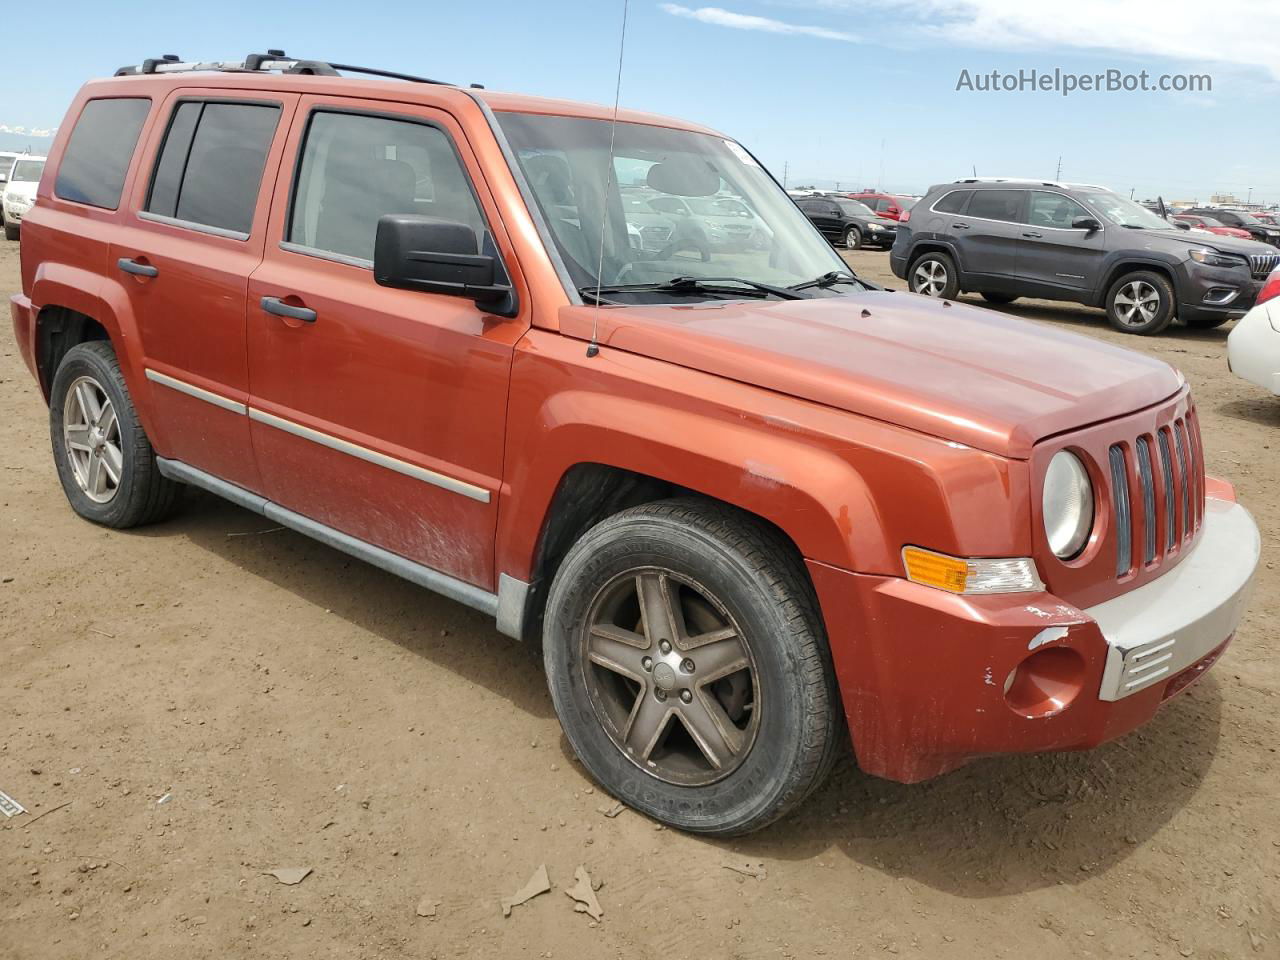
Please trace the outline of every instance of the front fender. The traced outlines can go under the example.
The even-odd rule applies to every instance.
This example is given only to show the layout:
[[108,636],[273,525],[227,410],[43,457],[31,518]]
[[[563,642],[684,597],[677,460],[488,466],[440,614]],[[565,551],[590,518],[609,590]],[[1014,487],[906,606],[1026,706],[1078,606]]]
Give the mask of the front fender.
[[913,542],[962,556],[1030,555],[1030,509],[1025,464],[791,397],[648,358],[607,349],[588,361],[581,342],[535,330],[521,345],[514,361],[507,444],[507,471],[499,506],[497,569],[527,580],[534,565],[538,540],[562,477],[578,464],[595,463],[625,469],[721,500],[768,520],[787,534],[806,558],[848,570],[901,576],[901,546]]

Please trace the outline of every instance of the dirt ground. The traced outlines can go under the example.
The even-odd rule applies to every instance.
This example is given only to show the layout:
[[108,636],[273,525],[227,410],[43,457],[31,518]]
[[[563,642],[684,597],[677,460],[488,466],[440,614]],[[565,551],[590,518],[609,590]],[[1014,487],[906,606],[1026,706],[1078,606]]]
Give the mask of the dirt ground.
[[[44,403],[20,359],[6,319],[0,329],[0,784],[31,813],[0,822],[0,956],[7,958],[491,958],[1020,957],[1280,957],[1280,673],[1268,624],[1280,619],[1280,591],[1270,563],[1279,529],[1280,402],[1226,372],[1225,332],[1173,329],[1153,340],[1112,334],[1097,311],[1015,303],[1012,312],[1158,355],[1184,370],[1198,397],[1210,471],[1233,481],[1263,528],[1265,566],[1239,637],[1216,669],[1142,731],[1092,753],[987,759],[931,783],[908,787],[864,777],[849,759],[797,815],[747,840],[714,843],[662,829],[631,811],[606,818],[609,801],[574,761],[559,730],[537,661],[481,616],[219,501],[196,493],[176,520],[125,534],[92,527],[71,514],[53,474]],[[603,919],[595,924],[565,895],[580,864],[599,882]],[[554,888],[503,918],[499,905],[544,863]],[[896,287],[882,252],[848,254],[857,270]],[[18,288],[18,244],[0,243],[0,292]],[[311,867],[301,884],[283,885],[268,870]],[[416,915],[422,900],[439,901],[434,919]],[[728,868],[763,863],[759,879]]]

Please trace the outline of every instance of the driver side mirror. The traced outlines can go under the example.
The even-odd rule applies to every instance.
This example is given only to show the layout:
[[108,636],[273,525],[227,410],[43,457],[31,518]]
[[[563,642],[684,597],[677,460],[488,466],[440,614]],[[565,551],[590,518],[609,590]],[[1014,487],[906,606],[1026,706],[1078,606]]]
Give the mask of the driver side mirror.
[[464,223],[411,214],[386,214],[377,221],[373,269],[375,281],[382,286],[423,291],[471,299],[484,311],[507,317],[515,316],[518,309],[515,294],[497,253],[481,253],[474,228]]
[[1101,229],[1101,223],[1092,217],[1077,217],[1072,222],[1072,229],[1084,229],[1089,232],[1093,232]]
[[1172,221],[1176,228],[1183,230],[1191,230],[1191,224],[1185,221],[1177,220]]

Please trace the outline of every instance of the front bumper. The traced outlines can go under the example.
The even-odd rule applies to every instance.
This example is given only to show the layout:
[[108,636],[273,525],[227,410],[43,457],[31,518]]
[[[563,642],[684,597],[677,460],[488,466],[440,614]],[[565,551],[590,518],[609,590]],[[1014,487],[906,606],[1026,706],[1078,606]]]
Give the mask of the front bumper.
[[1265,281],[1251,277],[1248,270],[1242,267],[1233,268],[1213,267],[1187,260],[1179,267],[1176,279],[1176,290],[1178,301],[1177,313],[1181,319],[1238,318],[1244,316],[1254,304]]
[[1121,596],[1084,610],[1048,594],[957,596],[895,578],[852,574],[812,562],[808,564],[823,608],[848,724],[859,764],[866,772],[907,783],[939,775],[986,754],[1087,749],[1132,731],[1212,665],[1234,635],[1258,561],[1261,540],[1249,512],[1232,501],[1207,500],[1203,529],[1190,553],[1169,572]]

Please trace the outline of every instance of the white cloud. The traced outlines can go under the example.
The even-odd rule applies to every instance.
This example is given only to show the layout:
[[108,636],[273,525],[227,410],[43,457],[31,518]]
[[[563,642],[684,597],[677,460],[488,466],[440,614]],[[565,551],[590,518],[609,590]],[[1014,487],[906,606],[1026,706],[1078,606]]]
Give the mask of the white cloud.
[[29,128],[20,125],[16,126],[4,124],[0,124],[0,133],[4,133],[39,138],[51,138],[56,132],[56,128],[49,129],[41,128]]
[[1280,2],[1251,0],[1057,0],[961,0],[798,0],[787,5],[847,11],[865,21],[871,11],[910,20],[887,27],[925,38],[981,49],[1069,49],[1114,53],[1138,60],[1156,57],[1200,63],[1216,63],[1258,68],[1280,81]]
[[705,7],[693,8],[671,3],[661,3],[660,8],[670,15],[696,20],[703,23],[739,29],[790,35],[801,35],[846,42],[859,42],[860,38],[852,34],[816,26],[796,24],[759,16],[735,13],[718,7]]

